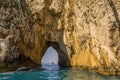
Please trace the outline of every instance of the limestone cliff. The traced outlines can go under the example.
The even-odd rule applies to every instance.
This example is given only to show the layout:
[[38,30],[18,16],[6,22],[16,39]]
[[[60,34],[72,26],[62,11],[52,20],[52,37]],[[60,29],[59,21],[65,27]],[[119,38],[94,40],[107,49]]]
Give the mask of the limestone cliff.
[[21,63],[25,66],[30,66],[37,65],[41,65],[41,59],[45,52],[48,47],[51,46],[58,52],[59,58],[59,65],[62,66],[80,66],[81,68],[88,69],[92,69],[102,71],[115,71],[114,75],[115,74],[117,74],[116,71],[120,71],[120,20],[120,4],[119,0],[64,0],[0,0],[0,62],[3,64],[0,64],[1,67],[9,66],[9,64],[12,68],[14,63],[14,67]]

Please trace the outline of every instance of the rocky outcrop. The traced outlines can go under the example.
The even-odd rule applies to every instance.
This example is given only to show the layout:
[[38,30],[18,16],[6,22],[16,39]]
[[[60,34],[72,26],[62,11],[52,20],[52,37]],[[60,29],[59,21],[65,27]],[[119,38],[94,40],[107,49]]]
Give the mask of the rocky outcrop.
[[22,66],[27,65],[25,66],[30,65],[32,64],[30,63],[34,64],[29,57],[25,57],[22,50],[21,50],[19,46],[20,46],[20,44],[24,43],[24,45],[27,45],[29,40],[32,41],[33,37],[32,30],[32,18],[30,17],[30,13],[27,8],[25,2],[21,1],[11,0],[0,0],[0,67],[2,67],[0,70],[1,72],[2,70],[2,69],[8,67],[13,68]]
[[33,66],[34,65],[41,65],[41,59],[45,52],[47,48],[51,46],[52,47],[58,52],[59,58],[59,65],[62,66],[80,66],[81,68],[93,70],[93,69],[98,71],[102,73],[107,71],[109,72],[111,71],[116,72],[111,74],[117,74],[116,71],[119,71],[120,67],[120,20],[120,10],[119,6],[120,4],[119,0],[91,0],[93,1],[85,0],[31,0],[6,0],[2,1],[2,0],[0,2],[0,62],[2,62],[6,66],[14,63],[19,65],[18,61],[22,63],[22,61],[26,61],[25,64]]

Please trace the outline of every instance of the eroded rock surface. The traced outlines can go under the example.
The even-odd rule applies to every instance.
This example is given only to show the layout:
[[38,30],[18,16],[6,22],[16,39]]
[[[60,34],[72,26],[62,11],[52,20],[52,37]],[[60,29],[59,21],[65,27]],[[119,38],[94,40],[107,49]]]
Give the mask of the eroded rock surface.
[[[26,61],[26,63],[35,65],[40,65],[41,63],[42,56],[44,55],[46,49],[50,46],[51,46],[57,50],[59,57],[59,65],[62,66],[79,66],[83,68],[93,69],[101,71],[106,71],[106,69],[109,71],[119,71],[120,67],[120,20],[120,10],[119,6],[120,4],[119,0],[64,0],[4,0],[0,0],[0,61],[3,63],[7,63],[3,60],[11,60],[12,63],[17,60],[20,61],[18,60]],[[19,57],[24,55],[24,59]],[[12,64],[8,61],[7,64]]]

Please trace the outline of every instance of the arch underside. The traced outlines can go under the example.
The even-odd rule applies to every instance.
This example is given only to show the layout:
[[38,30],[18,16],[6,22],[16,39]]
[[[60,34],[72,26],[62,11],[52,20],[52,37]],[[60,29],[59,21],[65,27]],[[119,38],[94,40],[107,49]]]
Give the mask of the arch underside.
[[[57,52],[58,54],[58,65],[61,67],[66,67],[70,66],[70,61],[68,56],[67,53],[63,52],[60,47],[58,43],[56,42],[54,42],[48,41],[45,49],[42,55],[43,58],[44,55],[46,50],[50,47],[54,48]],[[41,60],[40,59],[40,61],[41,61]]]

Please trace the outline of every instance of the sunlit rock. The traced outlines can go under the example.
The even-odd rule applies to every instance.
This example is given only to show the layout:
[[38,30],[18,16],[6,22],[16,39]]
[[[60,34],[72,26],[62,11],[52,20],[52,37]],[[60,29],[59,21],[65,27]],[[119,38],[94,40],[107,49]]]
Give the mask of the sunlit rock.
[[[4,0],[0,2],[0,38],[3,39],[7,39],[9,43],[8,42],[9,47],[8,50],[12,52],[13,56],[14,55],[18,54],[18,57],[13,57],[15,58],[19,58],[19,55],[23,54],[24,58],[23,60],[27,60],[31,60],[30,62],[28,61],[29,65],[31,64],[36,65],[41,65],[41,60],[44,54],[48,47],[52,47],[58,52],[59,58],[59,65],[62,66],[79,66],[82,68],[90,69],[94,69],[102,72],[108,69],[107,71],[112,70],[113,72],[115,71],[119,71],[120,67],[120,20],[119,22],[120,16],[120,4],[119,0],[64,0],[24,0],[20,1],[14,0]],[[0,52],[0,57],[4,54],[5,57],[9,52],[7,54]],[[29,63],[32,61],[33,61],[33,63]],[[3,44],[1,43],[0,43],[1,46]]]

